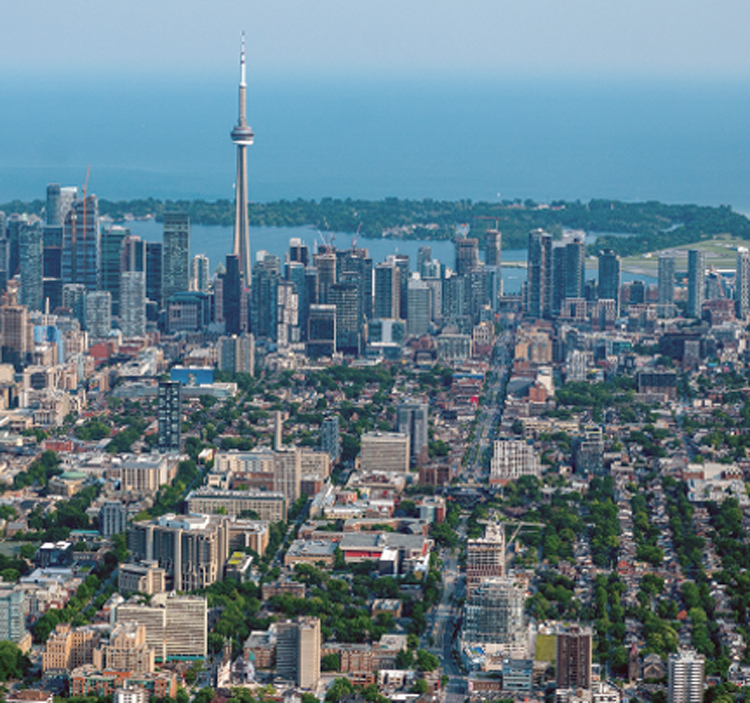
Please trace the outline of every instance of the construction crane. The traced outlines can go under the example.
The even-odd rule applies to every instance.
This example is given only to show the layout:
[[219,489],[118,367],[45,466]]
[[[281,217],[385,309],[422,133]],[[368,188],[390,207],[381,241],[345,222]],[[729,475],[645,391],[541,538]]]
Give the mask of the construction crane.
[[[479,524],[493,525],[497,528],[502,528],[503,541],[504,547],[504,560],[507,565],[507,552],[508,548],[518,536],[521,530],[525,527],[546,527],[541,523],[522,521],[504,521],[500,522],[495,520],[477,520]],[[510,538],[507,537],[506,527],[516,527]],[[506,567],[503,569],[507,571]]]
[[353,254],[356,250],[356,246],[359,236],[362,225],[361,221],[356,232],[352,240],[351,246],[351,250]]

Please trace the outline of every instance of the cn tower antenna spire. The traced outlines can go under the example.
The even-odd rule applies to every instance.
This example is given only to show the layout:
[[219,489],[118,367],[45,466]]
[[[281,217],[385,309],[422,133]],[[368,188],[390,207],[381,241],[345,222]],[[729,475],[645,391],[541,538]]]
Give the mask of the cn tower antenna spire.
[[245,286],[249,286],[251,277],[248,212],[247,181],[247,158],[246,147],[253,144],[254,134],[246,119],[246,73],[245,50],[245,33],[243,29],[241,40],[239,97],[239,112],[237,126],[231,131],[231,139],[237,146],[237,172],[235,198],[236,202],[233,249],[233,254],[238,256],[240,272],[244,280]]
[[245,33],[243,29],[242,33],[241,44],[241,73],[240,86],[246,86],[246,73],[245,50]]

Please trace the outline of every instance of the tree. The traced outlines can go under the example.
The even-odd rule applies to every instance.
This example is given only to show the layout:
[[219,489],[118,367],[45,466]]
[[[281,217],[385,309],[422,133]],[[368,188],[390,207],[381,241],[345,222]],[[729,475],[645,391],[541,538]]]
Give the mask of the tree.
[[416,693],[422,695],[428,693],[430,688],[428,683],[425,678],[420,678],[415,681],[410,690],[410,693]]
[[340,654],[336,653],[332,653],[325,656],[321,658],[321,670],[327,672],[336,671],[340,671],[341,665],[341,661]]
[[18,646],[9,641],[0,641],[0,681],[6,681],[12,678],[20,678],[24,676],[29,667],[29,662],[27,657],[23,654]]
[[326,703],[336,703],[354,692],[354,685],[346,678],[336,678],[331,685],[326,695],[325,699]]
[[434,655],[422,649],[419,649],[416,654],[416,665],[418,670],[425,671],[433,671],[439,668],[440,664],[439,659]]
[[412,667],[414,659],[411,650],[403,650],[398,652],[396,658],[395,663],[397,669],[408,669]]

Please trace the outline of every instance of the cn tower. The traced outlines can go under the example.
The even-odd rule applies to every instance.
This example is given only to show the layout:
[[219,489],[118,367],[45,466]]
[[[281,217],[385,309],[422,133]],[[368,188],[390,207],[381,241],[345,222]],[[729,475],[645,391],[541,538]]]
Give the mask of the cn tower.
[[237,124],[231,132],[232,142],[237,145],[237,168],[235,200],[236,204],[233,246],[233,254],[237,256],[239,260],[240,273],[244,281],[244,285],[249,286],[251,276],[248,213],[247,180],[247,154],[246,147],[253,144],[254,133],[246,120],[246,79],[245,56],[245,34],[243,30],[242,37],[240,64],[239,103],[239,116]]

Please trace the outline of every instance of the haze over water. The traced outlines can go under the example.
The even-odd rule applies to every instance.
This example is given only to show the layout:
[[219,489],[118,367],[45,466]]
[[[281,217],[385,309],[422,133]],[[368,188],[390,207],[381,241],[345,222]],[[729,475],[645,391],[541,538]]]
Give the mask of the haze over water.
[[[750,213],[750,85],[739,81],[726,83],[613,80],[396,80],[276,80],[250,77],[248,89],[248,116],[257,138],[249,153],[250,198],[260,201],[331,196],[376,199],[385,197],[486,200],[524,198],[538,200],[608,198],[727,205]],[[0,86],[7,109],[0,111],[0,202],[44,197],[47,181],[81,185],[91,163],[90,191],[112,200],[153,196],[159,198],[233,198],[235,153],[228,135],[236,119],[236,76],[224,74],[216,79],[167,80],[55,81],[49,79],[31,89],[26,81],[1,80]]]

